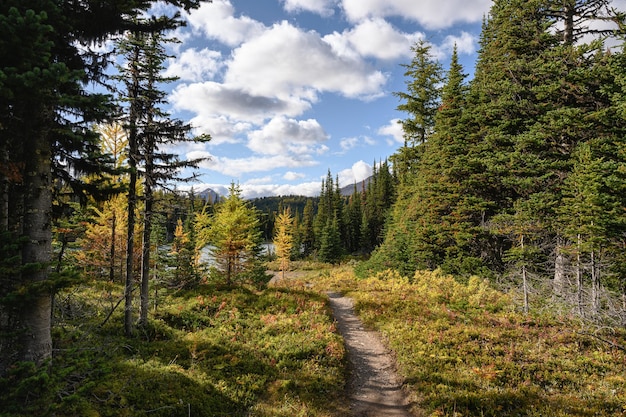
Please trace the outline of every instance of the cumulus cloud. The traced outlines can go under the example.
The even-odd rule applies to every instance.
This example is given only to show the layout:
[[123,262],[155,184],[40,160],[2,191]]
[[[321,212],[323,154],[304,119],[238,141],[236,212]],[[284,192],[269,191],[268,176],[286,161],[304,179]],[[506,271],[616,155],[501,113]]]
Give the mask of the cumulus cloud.
[[183,81],[199,82],[200,81],[213,78],[224,65],[222,58],[221,53],[217,51],[213,51],[206,48],[199,51],[194,48],[189,48],[176,57],[168,60],[169,64],[167,69],[163,75],[167,77],[177,77]]
[[339,143],[341,148],[343,152],[347,152],[349,150],[353,149],[362,144],[369,145],[374,145],[376,142],[371,138],[367,136],[362,136],[360,137],[353,137],[343,138]]
[[340,187],[344,187],[355,183],[359,183],[365,179],[371,176],[373,171],[372,166],[361,160],[355,163],[354,163],[352,167],[341,171],[338,173],[339,183]]
[[299,173],[291,171],[287,171],[283,176],[283,180],[284,179],[288,181],[293,181],[307,177],[306,176],[306,175],[302,173]]
[[320,195],[321,185],[321,181],[316,181],[312,182],[306,182],[298,184],[241,184],[242,196],[247,199],[264,197],[267,196],[278,196],[297,195],[313,197]]
[[334,8],[338,0],[281,0],[284,5],[285,10],[289,12],[297,12],[306,11],[318,14],[325,17],[330,16],[334,14]]
[[259,36],[243,44],[233,51],[231,60],[224,78],[226,83],[241,86],[252,94],[265,96],[272,95],[282,98],[295,95],[314,102],[318,92],[335,92],[351,98],[379,96],[387,79],[382,72],[374,69],[363,60],[339,56],[328,43],[321,39],[320,35],[313,31],[305,32],[284,21],[276,24]]
[[403,131],[402,126],[399,119],[391,119],[388,125],[383,126],[378,129],[377,133],[383,136],[387,136],[392,138],[395,142],[400,143],[404,143]]
[[321,145],[328,140],[328,136],[320,124],[315,119],[301,120],[290,119],[283,117],[278,117],[271,120],[260,129],[252,132],[248,135],[249,137],[248,147],[256,153],[266,155],[307,155],[320,152],[325,149]]
[[253,156],[241,158],[233,158],[216,156],[207,151],[198,151],[187,152],[186,156],[188,159],[203,158],[207,158],[205,161],[200,163],[200,167],[209,170],[214,171],[227,176],[237,178],[243,174],[254,172],[267,172],[279,168],[298,168],[317,165],[316,161],[306,156],[299,157],[286,155],[262,156]]
[[492,0],[422,0],[418,2],[411,0],[342,0],[342,6],[347,17],[350,21],[357,22],[368,18],[398,16],[415,21],[430,29],[438,29],[445,28],[460,22],[479,22],[488,11],[491,5]]
[[194,134],[209,134],[211,139],[207,146],[213,147],[225,144],[244,143],[243,138],[252,127],[253,125],[249,123],[230,120],[227,116],[223,115],[201,114],[194,117],[190,120],[190,124],[194,127]]
[[[411,0],[280,0],[285,10],[292,13],[311,12],[327,18],[340,6],[352,26],[323,36],[315,30],[302,29],[287,21],[281,21],[270,26],[237,12],[230,0],[212,0],[186,15],[195,43],[200,35],[214,43],[221,52],[193,44],[180,47],[177,58],[170,61],[166,75],[176,75],[184,81],[170,94],[169,101],[177,111],[193,113],[191,123],[198,132],[211,134],[212,142],[200,149],[187,149],[189,157],[209,155],[212,159],[202,164],[203,168],[235,178],[252,173],[271,173],[270,177],[248,184],[252,194],[273,190],[272,194],[280,193],[272,183],[273,178],[296,182],[305,178],[298,169],[317,165],[319,155],[330,155],[330,136],[318,121],[305,114],[330,96],[342,96],[349,99],[370,100],[384,95],[390,75],[375,67],[396,65],[388,61],[409,59],[412,54],[410,46],[425,36],[422,32],[406,32],[386,21],[384,17],[395,16],[419,22],[429,28],[443,27],[453,22],[479,21],[488,10],[491,0],[452,0],[448,2],[429,0],[417,3]],[[468,33],[461,32],[456,36],[447,36],[432,52],[447,55],[456,43],[459,53],[474,53],[477,41]],[[332,156],[347,154],[350,150],[375,143],[372,139],[355,132],[355,137],[347,137],[334,142]],[[340,181],[349,184],[371,175],[371,167],[361,161],[340,173]],[[378,130],[377,135],[388,137],[389,144],[403,143],[401,126],[394,119]],[[228,143],[246,146],[238,157],[218,156],[217,146]],[[313,194],[319,193],[319,182],[314,182]],[[289,192],[303,195],[303,191],[292,188]]]
[[367,56],[385,60],[391,60],[412,55],[410,48],[416,41],[423,38],[424,34],[419,32],[413,33],[405,33],[400,31],[395,28],[388,22],[380,18],[372,18],[361,22],[352,28],[341,33],[335,32],[324,37],[324,40],[330,44],[335,52],[341,56],[352,57]]
[[283,100],[270,95],[265,96],[248,92],[237,86],[208,81],[203,83],[181,84],[170,94],[170,100],[176,109],[192,111],[199,115],[214,115],[218,114],[227,115],[232,120],[259,123],[266,119],[280,115],[295,116],[310,108],[310,103],[297,97],[287,97]]
[[260,22],[246,16],[234,17],[234,8],[229,0],[213,0],[211,3],[205,2],[197,9],[192,11],[186,15],[187,19],[194,30],[202,33],[208,38],[217,40],[229,46],[234,47],[249,39],[256,37],[265,30],[265,26]]
[[464,54],[469,55],[475,53],[478,45],[478,39],[476,36],[466,32],[461,32],[460,35],[450,35],[446,36],[442,43],[438,45],[434,45],[431,51],[433,56],[437,59],[442,59],[451,54],[456,44],[458,54]]

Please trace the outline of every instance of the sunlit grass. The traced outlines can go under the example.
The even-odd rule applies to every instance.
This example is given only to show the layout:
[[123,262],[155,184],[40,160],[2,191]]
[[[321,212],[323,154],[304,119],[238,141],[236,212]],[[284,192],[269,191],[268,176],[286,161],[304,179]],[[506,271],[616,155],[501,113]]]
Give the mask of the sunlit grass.
[[263,290],[250,287],[224,288],[206,285],[194,291],[170,293],[162,289],[148,325],[132,338],[123,337],[122,305],[106,321],[106,317],[123,292],[121,286],[96,281],[56,296],[53,372],[38,372],[24,363],[0,381],[0,414],[10,416],[261,416],[265,417],[318,416],[331,417],[348,415],[348,403],[344,398],[345,373],[345,350],[329,312],[326,291],[339,291],[356,299],[355,310],[369,327],[379,330],[397,358],[398,367],[415,405],[424,416],[623,416],[626,412],[626,353],[620,348],[626,345],[624,329],[592,328],[575,318],[547,314],[523,315],[509,296],[496,291],[482,279],[474,278],[461,285],[451,277],[435,272],[417,273],[410,281],[390,271],[362,280],[356,279],[349,264],[340,267],[302,265],[285,281]]
[[[314,287],[322,292],[330,288],[346,293],[357,301],[355,309],[367,325],[380,331],[396,354],[399,368],[418,407],[431,416],[622,416],[626,414],[626,353],[580,330],[586,325],[574,318],[553,316],[549,314],[527,315],[519,313],[508,296],[492,289],[484,280],[473,278],[465,285],[457,283],[453,278],[436,272],[419,272],[409,281],[392,272],[387,272],[365,280],[357,280],[349,268],[339,268],[328,274],[322,274]],[[626,346],[626,335],[623,329],[598,329],[598,335],[620,346]]]
[[[226,289],[208,286],[183,293],[162,294],[146,328],[138,330],[134,338],[123,337],[123,306],[119,307],[105,325],[101,325],[123,289],[119,286],[95,282],[59,296],[58,317],[54,328],[55,356],[46,388],[46,398],[9,391],[0,394],[0,402],[12,405],[1,412],[2,416],[173,416],[343,416],[344,351],[341,339],[335,332],[325,298],[314,293],[280,288],[257,289],[242,287]],[[22,372],[21,383],[28,384]]]

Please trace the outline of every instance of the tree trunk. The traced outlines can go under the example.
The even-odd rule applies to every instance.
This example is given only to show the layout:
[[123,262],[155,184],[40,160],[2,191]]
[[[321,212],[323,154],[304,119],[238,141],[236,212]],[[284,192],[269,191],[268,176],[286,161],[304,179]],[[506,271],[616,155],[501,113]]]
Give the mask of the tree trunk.
[[562,297],[566,288],[566,284],[567,280],[566,276],[567,262],[566,258],[563,253],[563,248],[562,250],[563,243],[561,238],[557,238],[557,242],[555,250],[554,279],[553,277],[553,291],[554,295],[558,297]]
[[141,287],[140,318],[140,325],[146,325],[148,321],[149,299],[149,288],[151,249],[151,243],[153,208],[153,197],[151,180],[147,174],[144,186],[145,203],[143,228],[142,251]]
[[115,266],[116,244],[116,230],[117,224],[116,211],[113,207],[112,212],[111,238],[110,253],[109,277],[110,282],[114,282],[115,274]]
[[580,250],[581,252],[581,238],[580,233],[577,238],[577,245],[576,268],[577,295],[577,306],[579,315],[583,316],[583,279],[582,266],[581,255]]
[[[528,282],[526,261],[524,259],[524,263],[522,266],[523,293],[524,300],[524,304],[523,308],[525,314],[528,314],[529,310]],[[522,235],[520,241],[522,252],[524,252],[524,235]]]
[[599,299],[599,274],[598,267],[596,263],[595,251],[592,251],[590,257],[591,255],[591,283],[592,311],[597,314],[599,307],[598,303]]
[[140,94],[139,81],[139,71],[138,67],[139,57],[139,48],[135,47],[133,51],[133,58],[130,62],[130,74],[131,78],[128,92],[130,99],[128,143],[129,151],[128,159],[130,175],[129,176],[129,184],[127,214],[127,243],[126,266],[125,297],[125,305],[124,326],[126,336],[131,336],[133,332],[133,319],[132,296],[134,281],[134,251],[135,229],[135,213],[137,202],[137,189],[138,167],[140,158],[139,151],[139,135],[137,125],[141,113],[139,99]]
[[9,152],[5,149],[1,149],[0,160],[1,166],[5,168],[0,170],[0,232],[5,232],[9,230],[9,198],[10,176],[10,172],[8,172],[9,162]]
[[[37,265],[21,273],[21,284],[29,290],[28,298],[18,306],[18,317],[20,337],[19,344],[19,360],[30,361],[40,364],[52,356],[51,321],[51,294],[45,290],[31,287],[49,279],[48,274],[52,253],[51,211],[52,207],[51,172],[51,147],[49,143],[46,129],[41,129],[25,136],[24,148],[26,152],[23,182],[24,197],[23,218],[23,232],[26,240],[22,248],[22,265]],[[44,108],[40,114],[47,114]]]
[[576,12],[575,2],[571,3],[565,2],[563,11],[564,17],[563,42],[567,45],[572,45],[574,42],[574,16]]
[[130,176],[128,198],[127,242],[126,265],[125,296],[125,305],[124,326],[126,336],[131,336],[133,332],[133,318],[132,297],[134,282],[134,251],[135,229],[135,213],[137,196],[136,195],[137,173],[136,153],[131,149],[131,155],[129,159],[130,171]]

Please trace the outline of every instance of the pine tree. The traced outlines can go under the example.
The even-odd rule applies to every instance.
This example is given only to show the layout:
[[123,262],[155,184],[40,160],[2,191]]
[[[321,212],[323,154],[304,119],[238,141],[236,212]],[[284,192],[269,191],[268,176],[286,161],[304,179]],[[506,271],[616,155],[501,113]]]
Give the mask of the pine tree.
[[[372,268],[379,268],[385,265],[392,266],[407,275],[412,275],[416,268],[436,268],[448,262],[448,258],[456,258],[464,245],[469,246],[464,240],[467,233],[464,229],[463,215],[458,208],[462,195],[460,182],[464,180],[465,165],[461,161],[467,151],[463,129],[458,127],[465,107],[465,95],[464,76],[455,51],[452,58],[451,66],[442,89],[441,104],[435,118],[435,131],[430,135],[426,145],[422,150],[422,158],[414,164],[414,169],[417,174],[412,180],[400,181],[397,200],[392,210],[386,226],[385,240],[375,253],[372,262]],[[392,183],[388,169],[381,167],[381,175],[376,180],[373,191],[378,196],[375,201],[379,202],[389,198],[380,192],[388,187],[380,184]],[[379,204],[378,212],[386,212],[385,208]],[[368,199],[368,205],[373,204]],[[458,268],[453,272],[459,272]]]
[[300,231],[303,256],[309,256],[314,250],[315,246],[315,242],[314,221],[315,217],[313,201],[312,199],[308,199],[303,210],[302,221],[300,225]]
[[440,92],[440,84],[442,80],[442,70],[440,64],[434,60],[431,54],[431,46],[423,39],[410,48],[414,55],[411,63],[402,65],[406,68],[405,74],[407,91],[393,93],[403,101],[396,109],[408,114],[408,118],[401,121],[404,138],[404,144],[392,158],[392,162],[401,182],[412,179],[411,173],[415,176],[415,166],[420,159],[422,150],[427,140],[434,130],[435,115],[439,106]]
[[346,226],[346,236],[345,243],[349,252],[355,252],[361,250],[361,226],[363,217],[361,207],[361,193],[357,190],[357,186],[355,182],[352,193],[348,198],[347,206],[345,212],[345,218],[344,222]]
[[340,260],[343,253],[343,249],[342,245],[338,217],[335,215],[332,219],[328,218],[324,227],[321,232],[320,241],[320,247],[318,253],[319,260],[323,262],[334,263]]
[[[26,236],[21,264],[41,266],[23,272],[8,285],[2,285],[2,296],[13,291],[13,285],[53,288],[46,265],[50,263],[52,187],[53,179],[70,184],[75,191],[97,190],[98,182],[92,182],[93,187],[84,187],[74,174],[81,174],[88,170],[105,170],[107,159],[98,155],[96,134],[89,128],[91,123],[104,121],[114,111],[109,95],[87,91],[88,86],[107,84],[105,72],[109,60],[89,48],[93,43],[130,28],[141,26],[132,23],[135,17],[147,11],[152,3],[147,1],[119,1],[112,8],[107,2],[61,2],[25,0],[9,0],[0,4],[0,53],[3,58],[0,85],[0,155],[10,171],[1,173],[2,195],[0,222],[18,236]],[[50,319],[50,291],[35,291],[34,298],[9,314],[17,319],[12,334],[21,334],[23,338],[4,341],[0,346],[0,374],[4,373],[13,360],[29,360],[42,363],[51,356]],[[189,9],[199,6],[199,1],[190,0],[164,2]],[[155,27],[176,18],[153,19],[148,24]],[[2,325],[9,312],[2,305],[1,309]],[[21,230],[15,230],[19,223]]]

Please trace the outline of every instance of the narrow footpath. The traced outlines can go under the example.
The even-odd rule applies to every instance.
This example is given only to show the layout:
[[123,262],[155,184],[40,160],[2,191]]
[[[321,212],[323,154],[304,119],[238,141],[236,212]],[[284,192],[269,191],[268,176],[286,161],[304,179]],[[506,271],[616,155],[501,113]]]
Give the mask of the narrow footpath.
[[348,393],[350,397],[351,407],[355,417],[410,417],[414,416],[409,411],[410,405],[406,394],[403,390],[401,381],[396,372],[394,360],[392,356],[382,343],[377,333],[364,329],[362,322],[354,315],[353,300],[333,292],[329,292],[330,304],[339,330],[345,341],[349,363],[350,379],[348,385]]

